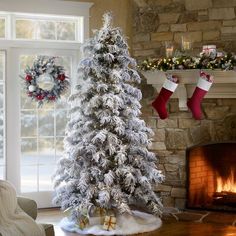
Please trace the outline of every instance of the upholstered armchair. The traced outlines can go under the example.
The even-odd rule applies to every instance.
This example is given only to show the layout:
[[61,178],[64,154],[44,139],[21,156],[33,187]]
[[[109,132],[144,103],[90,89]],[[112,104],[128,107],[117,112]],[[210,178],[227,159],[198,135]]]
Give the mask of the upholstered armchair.
[[[35,201],[27,198],[21,197],[19,197],[17,198],[18,204],[22,210],[35,220],[36,220],[37,216],[37,205]],[[42,224],[45,230],[46,236],[54,236],[54,230],[53,225],[49,224]],[[0,235],[1,236],[1,233]]]

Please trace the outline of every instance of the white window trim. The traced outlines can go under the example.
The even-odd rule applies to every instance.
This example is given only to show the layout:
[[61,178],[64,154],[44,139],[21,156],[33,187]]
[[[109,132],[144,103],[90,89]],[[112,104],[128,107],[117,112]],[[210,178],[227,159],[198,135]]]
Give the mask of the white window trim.
[[[59,42],[70,42],[83,43],[84,39],[84,29],[85,31],[84,22],[84,17],[80,16],[67,16],[51,15],[39,14],[35,15],[23,13],[3,12],[0,11],[0,19],[5,19],[5,38],[0,38],[0,40],[9,40],[28,41],[32,41],[30,40],[37,41]],[[16,20],[48,21],[65,22],[71,22],[75,24],[75,39],[73,40],[62,40],[54,39],[56,40],[46,39],[38,39],[16,38]]]
[[28,20],[49,21],[54,20],[52,21],[63,22],[73,22],[75,25],[75,40],[62,40],[54,39],[56,40],[46,39],[33,39],[36,41],[41,41],[60,42],[83,42],[84,36],[83,38],[84,32],[84,17],[82,16],[65,16],[38,14],[35,15],[31,14],[12,13],[10,19],[11,17],[12,22],[12,26],[11,31],[12,29],[12,34],[10,39],[18,40],[22,40],[29,41],[29,39],[21,38],[16,38],[16,28],[15,23],[16,25],[16,20]]
[[46,41],[28,40],[10,40],[0,39],[1,49],[16,48],[36,48],[36,49],[40,48],[59,49],[70,49],[79,50],[81,43],[72,42],[66,41],[68,42],[58,41]]
[[1,11],[10,12],[30,14],[46,14],[58,16],[58,15],[72,17],[83,17],[84,21],[84,26],[82,39],[83,38],[85,39],[89,37],[89,10],[93,3],[85,3],[72,1],[54,0],[30,0],[32,1],[26,0],[0,0],[0,7]]

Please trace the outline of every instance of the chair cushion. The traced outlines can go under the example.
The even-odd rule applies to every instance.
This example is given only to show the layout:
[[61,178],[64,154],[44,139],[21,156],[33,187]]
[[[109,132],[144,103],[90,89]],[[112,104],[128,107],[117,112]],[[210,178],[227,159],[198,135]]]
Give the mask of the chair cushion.
[[54,230],[54,228],[52,224],[39,224],[43,226],[45,230],[46,236],[54,236],[55,235]]
[[22,210],[30,216],[35,220],[36,220],[37,216],[37,203],[33,200],[23,197],[17,197],[17,200],[18,204]]

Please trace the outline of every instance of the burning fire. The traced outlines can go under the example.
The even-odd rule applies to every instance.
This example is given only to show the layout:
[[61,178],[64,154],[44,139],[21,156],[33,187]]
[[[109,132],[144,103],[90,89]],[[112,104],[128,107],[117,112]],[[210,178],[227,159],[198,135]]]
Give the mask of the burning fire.
[[233,169],[231,169],[231,171],[230,176],[226,179],[221,178],[223,177],[217,177],[217,185],[216,192],[235,192],[236,194],[236,177],[233,171]]

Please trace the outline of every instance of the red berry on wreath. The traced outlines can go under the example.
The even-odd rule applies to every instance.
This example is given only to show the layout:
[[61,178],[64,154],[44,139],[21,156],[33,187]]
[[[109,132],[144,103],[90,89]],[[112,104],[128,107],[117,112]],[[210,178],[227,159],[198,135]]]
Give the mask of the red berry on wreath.
[[40,94],[36,96],[37,100],[43,100],[44,99],[44,95]]
[[29,75],[28,74],[25,78],[26,81],[31,81],[32,79],[33,78]]
[[65,80],[66,77],[65,74],[59,74],[57,79],[61,81]]
[[49,96],[49,100],[55,100],[56,98],[56,96],[52,95],[53,96]]

